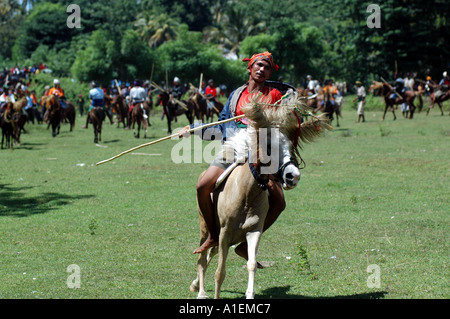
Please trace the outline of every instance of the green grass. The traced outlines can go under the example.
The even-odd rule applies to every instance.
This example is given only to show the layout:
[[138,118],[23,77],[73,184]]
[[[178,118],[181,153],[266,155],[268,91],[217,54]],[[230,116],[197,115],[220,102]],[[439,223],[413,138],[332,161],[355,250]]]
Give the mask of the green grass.
[[[196,257],[191,253],[198,245],[198,218],[195,199],[195,185],[199,175],[210,163],[173,164],[170,151],[177,141],[167,141],[138,151],[101,166],[94,164],[139,144],[165,136],[167,127],[156,113],[146,140],[133,138],[133,133],[105,124],[101,146],[94,145],[92,127],[86,130],[80,128],[85,119],[77,117],[76,130],[70,134],[67,124],[55,139],[44,126],[28,125],[29,133],[22,136],[23,145],[12,151],[0,150],[0,298],[195,298],[197,294],[189,292],[189,285],[196,275]],[[348,102],[345,106],[341,126],[314,143],[305,145],[302,155],[307,164],[298,187],[286,193],[287,208],[272,228],[263,235],[257,260],[270,262],[270,266],[256,273],[256,298],[450,298],[447,263],[449,256],[449,177],[448,160],[450,156],[448,104],[444,118],[434,109],[427,118],[423,111],[412,120],[403,119],[398,111],[397,122],[388,116],[381,123],[381,111],[366,112],[367,123],[355,124],[356,113]],[[228,258],[227,275],[223,287],[222,298],[244,298],[247,276],[243,260],[233,253]],[[366,267],[372,264],[380,266],[381,288],[368,288]],[[69,289],[67,266],[77,264],[81,272],[81,289]],[[213,297],[215,264],[208,270],[206,286],[209,295]],[[176,126],[184,126],[187,120],[181,117]]]

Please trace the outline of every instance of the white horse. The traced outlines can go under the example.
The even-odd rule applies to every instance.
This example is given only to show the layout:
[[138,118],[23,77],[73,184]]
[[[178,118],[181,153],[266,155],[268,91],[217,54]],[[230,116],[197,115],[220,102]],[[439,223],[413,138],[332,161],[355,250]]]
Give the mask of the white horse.
[[[282,105],[276,106],[268,106],[255,100],[242,108],[250,122],[249,128],[241,131],[226,142],[223,148],[224,159],[235,161],[234,169],[212,195],[220,227],[219,246],[200,254],[197,265],[198,270],[197,277],[191,284],[190,291],[198,291],[198,299],[208,298],[205,291],[204,282],[206,269],[215,254],[219,255],[218,267],[215,274],[215,299],[219,298],[221,286],[224,280],[226,272],[225,268],[229,247],[247,241],[248,251],[248,259],[247,266],[249,277],[246,298],[251,299],[255,297],[254,286],[255,273],[257,268],[256,254],[263,230],[264,223],[269,207],[268,194],[263,185],[268,182],[269,175],[275,176],[282,184],[285,190],[294,189],[300,178],[300,173],[298,165],[302,160],[299,153],[300,141],[307,142],[311,141],[326,129],[333,129],[329,125],[325,113],[302,124],[302,113],[300,109],[304,110],[303,101],[286,99]],[[201,244],[208,238],[208,231],[200,211]]]

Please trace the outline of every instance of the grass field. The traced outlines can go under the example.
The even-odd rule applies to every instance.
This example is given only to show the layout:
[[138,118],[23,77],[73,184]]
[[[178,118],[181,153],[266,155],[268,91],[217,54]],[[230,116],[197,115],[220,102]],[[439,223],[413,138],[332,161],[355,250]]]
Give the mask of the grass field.
[[[12,151],[0,150],[0,298],[159,298],[195,298],[197,294],[189,292],[189,285],[196,275],[196,256],[191,253],[198,245],[198,218],[195,199],[195,185],[199,175],[210,163],[174,164],[170,153],[177,141],[166,141],[100,166],[94,164],[132,147],[166,135],[166,125],[157,113],[153,116],[147,139],[136,140],[131,132],[105,124],[102,142],[94,145],[92,128],[80,129],[86,119],[77,117],[76,129],[72,133],[65,124],[59,136],[52,138],[46,127],[28,124],[29,133],[22,135],[22,146]],[[302,155],[307,164],[298,187],[286,193],[287,207],[274,226],[263,235],[257,259],[270,265],[256,274],[256,298],[449,298],[449,195],[450,122],[448,102],[443,118],[435,108],[428,117],[422,112],[412,120],[405,120],[397,111],[398,121],[393,121],[390,113],[382,123],[380,111],[366,112],[367,123],[355,123],[356,113],[347,101],[340,126],[314,143],[305,145]],[[222,298],[244,298],[247,278],[244,260],[233,253],[229,256]],[[69,265],[77,265],[80,276],[80,289],[68,288]],[[206,289],[213,297],[215,264],[207,273]],[[186,118],[179,118],[178,128],[187,124]],[[379,282],[371,281],[379,273]]]

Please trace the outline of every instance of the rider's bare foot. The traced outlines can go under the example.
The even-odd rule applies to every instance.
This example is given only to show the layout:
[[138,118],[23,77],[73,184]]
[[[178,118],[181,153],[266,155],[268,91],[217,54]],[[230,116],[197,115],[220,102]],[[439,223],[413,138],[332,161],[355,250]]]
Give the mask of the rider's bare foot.
[[208,249],[213,247],[218,246],[218,242],[215,240],[208,238],[199,248],[195,249],[193,253],[195,254],[199,253],[203,253],[204,252]]

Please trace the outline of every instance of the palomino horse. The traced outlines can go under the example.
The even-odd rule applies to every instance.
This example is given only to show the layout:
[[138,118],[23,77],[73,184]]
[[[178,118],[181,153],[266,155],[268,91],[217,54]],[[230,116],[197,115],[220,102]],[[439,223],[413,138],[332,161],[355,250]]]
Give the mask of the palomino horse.
[[92,121],[94,132],[94,143],[98,143],[98,141],[101,141],[102,124],[105,118],[105,112],[102,107],[94,107],[89,113],[89,115]]
[[[304,103],[296,98],[283,100],[283,104],[277,107],[269,107],[254,101],[243,107],[243,111],[249,120],[251,125],[245,130],[240,130],[235,136],[228,139],[224,146],[223,153],[226,160],[245,164],[238,165],[216,189],[211,196],[216,210],[218,225],[220,230],[219,241],[219,246],[211,249],[200,254],[197,265],[198,270],[197,277],[192,283],[190,289],[198,292],[198,299],[207,298],[204,287],[204,280],[206,268],[214,255],[219,254],[218,267],[215,274],[215,298],[220,298],[220,291],[225,275],[225,265],[230,245],[247,242],[248,252],[248,258],[247,267],[249,275],[246,298],[254,298],[254,280],[257,267],[256,255],[269,205],[268,195],[266,189],[269,175],[275,176],[281,183],[286,190],[295,188],[300,178],[298,163],[302,162],[299,151],[299,141],[307,142],[311,141],[326,129],[330,129],[326,115],[322,114],[302,124],[300,106]],[[200,211],[201,244],[208,238],[208,231]]]
[[185,101],[181,102],[186,105],[186,109],[177,103],[171,101],[169,92],[161,91],[158,95],[155,104],[156,106],[161,105],[163,106],[164,115],[167,117],[168,127],[168,133],[172,134],[171,123],[173,120],[177,121],[177,116],[185,114],[190,124],[193,124],[194,120],[192,115],[194,111],[193,104],[189,103],[189,104]]
[[428,115],[430,111],[434,106],[435,103],[437,103],[441,112],[441,116],[445,115],[444,114],[442,107],[442,103],[445,101],[450,99],[450,90],[448,90],[440,96],[439,94],[437,98],[435,95],[437,91],[433,92],[430,97],[431,97],[431,103],[426,113],[426,115]]

